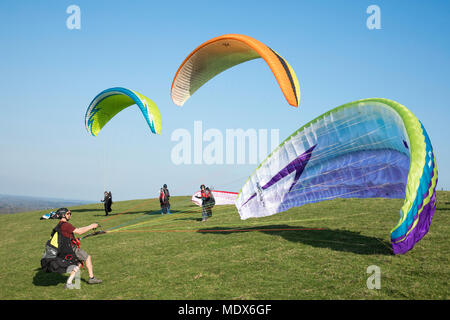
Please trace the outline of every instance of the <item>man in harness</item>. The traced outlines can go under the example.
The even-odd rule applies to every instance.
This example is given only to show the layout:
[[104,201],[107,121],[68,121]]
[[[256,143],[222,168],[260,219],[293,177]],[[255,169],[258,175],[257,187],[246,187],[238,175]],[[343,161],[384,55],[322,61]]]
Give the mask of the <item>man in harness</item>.
[[169,203],[170,198],[170,194],[166,184],[165,185],[164,183],[163,188],[160,189],[160,194],[159,198],[161,207],[161,214],[171,214],[170,209],[170,201]]
[[[73,252],[75,255],[76,267],[72,270],[64,288],[73,288],[72,282],[80,267],[85,264],[89,274],[88,284],[97,284],[102,282],[102,280],[98,279],[94,276],[91,256],[81,248],[79,241],[73,234],[78,234],[80,235],[98,227],[97,222],[81,228],[76,228],[68,222],[71,218],[72,214],[71,211],[66,208],[61,208],[56,212],[60,218],[60,221],[54,230],[59,232],[62,237],[61,242],[63,247],[66,252]],[[65,260],[70,254],[67,254]]]
[[200,186],[201,192],[201,196],[195,196],[196,198],[201,199],[202,199],[202,222],[206,222],[208,218],[212,216],[212,208],[213,208],[215,204],[215,200],[213,195],[210,189],[204,185],[203,184]]

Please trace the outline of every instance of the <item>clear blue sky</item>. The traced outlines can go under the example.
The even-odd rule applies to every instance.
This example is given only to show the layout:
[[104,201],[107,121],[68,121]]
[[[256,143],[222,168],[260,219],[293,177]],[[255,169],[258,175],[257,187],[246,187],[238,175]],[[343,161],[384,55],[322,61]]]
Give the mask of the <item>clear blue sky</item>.
[[[173,165],[170,155],[176,142],[170,140],[173,130],[184,128],[192,132],[195,120],[203,120],[203,129],[216,128],[225,133],[225,129],[279,129],[280,142],[305,123],[336,106],[362,98],[381,97],[392,99],[406,106],[421,120],[428,132],[436,154],[439,177],[438,188],[450,189],[449,119],[450,29],[448,1],[299,1],[81,1],[42,1],[2,0],[0,4],[0,138],[0,193],[99,201],[105,189],[112,191],[115,200],[155,197],[164,182],[175,196],[192,194],[201,183],[237,192],[257,165]],[[287,104],[270,70],[261,59],[248,62],[225,72],[206,84],[182,108],[173,104],[170,97],[170,88],[174,74],[187,54],[204,41],[226,33],[239,33],[254,37],[277,51],[291,64],[299,79],[302,95],[299,109]],[[116,85],[138,91],[155,101],[162,113],[163,129],[161,136],[152,134],[136,106],[126,109],[105,126],[97,137],[90,136],[83,125],[86,108],[97,93]],[[74,4],[81,8],[81,30],[71,30],[66,27],[67,7]],[[377,4],[381,10],[381,30],[369,30],[366,25],[368,5]]]

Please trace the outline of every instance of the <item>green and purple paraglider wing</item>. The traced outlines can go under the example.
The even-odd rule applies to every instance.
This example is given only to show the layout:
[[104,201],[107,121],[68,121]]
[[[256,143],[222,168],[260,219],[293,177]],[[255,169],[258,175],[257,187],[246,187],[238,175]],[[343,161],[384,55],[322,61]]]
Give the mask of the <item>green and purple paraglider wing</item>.
[[242,219],[272,215],[301,205],[337,198],[399,198],[404,199],[399,222],[391,231],[391,240],[394,254],[401,254],[410,250],[428,231],[435,210],[436,200],[437,168],[430,140],[425,129],[419,120],[405,107],[396,102],[386,99],[374,98],[352,102],[333,109],[310,122],[292,134],[263,161],[243,186],[235,203]]

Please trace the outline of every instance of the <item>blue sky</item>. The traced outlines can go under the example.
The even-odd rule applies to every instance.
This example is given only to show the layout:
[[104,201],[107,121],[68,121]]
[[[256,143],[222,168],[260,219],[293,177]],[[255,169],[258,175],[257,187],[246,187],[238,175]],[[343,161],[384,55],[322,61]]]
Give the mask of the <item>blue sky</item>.
[[[439,174],[438,190],[450,188],[450,153],[448,145],[450,50],[450,3],[446,1],[179,1],[14,1],[2,0],[0,4],[0,84],[2,95],[0,102],[0,193],[99,201],[105,189],[112,191],[115,200],[156,197],[162,184],[167,183],[173,195],[191,195],[201,183],[237,192],[257,165],[174,165],[169,154],[177,142],[171,141],[171,134],[182,127],[193,133],[194,121],[202,120],[203,130],[214,128],[225,133],[225,129],[279,129],[280,142],[301,126],[332,108],[361,98],[382,97],[397,101],[409,108],[424,123],[434,148]],[[180,64],[193,49],[208,39],[227,33],[240,33],[256,38],[281,54],[295,70],[301,86],[300,108],[294,108],[287,104],[270,70],[261,59],[250,61],[224,72],[199,89],[183,107],[176,106],[170,99],[170,85]],[[120,86],[138,91],[156,102],[162,114],[163,127],[161,136],[151,134],[136,105],[123,111],[94,138],[84,128],[84,114],[93,97],[103,89]],[[381,12],[381,30],[369,30],[366,25],[368,5],[379,5]],[[81,9],[81,30],[66,28],[67,9],[73,3]]]

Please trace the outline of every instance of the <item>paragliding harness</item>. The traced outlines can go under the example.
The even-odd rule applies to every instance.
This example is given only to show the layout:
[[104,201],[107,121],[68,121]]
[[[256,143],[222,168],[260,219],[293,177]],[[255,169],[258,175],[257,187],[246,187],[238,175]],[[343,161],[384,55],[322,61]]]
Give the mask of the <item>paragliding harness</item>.
[[168,190],[164,188],[163,188],[161,192],[160,193],[160,202],[163,204],[169,204],[169,197]]
[[211,190],[208,188],[206,188],[205,191],[206,195],[209,196],[209,200],[207,202],[207,206],[210,208],[214,207],[215,203],[215,199],[213,195]]
[[46,242],[45,251],[41,259],[41,266],[43,271],[47,272],[66,273],[68,267],[82,263],[77,257],[74,250],[75,246],[79,248],[80,244],[79,240],[74,237],[73,239],[68,238],[62,235],[61,230],[62,224],[67,222],[62,222],[57,225],[52,231],[50,239]]

